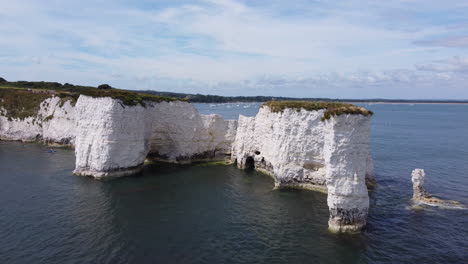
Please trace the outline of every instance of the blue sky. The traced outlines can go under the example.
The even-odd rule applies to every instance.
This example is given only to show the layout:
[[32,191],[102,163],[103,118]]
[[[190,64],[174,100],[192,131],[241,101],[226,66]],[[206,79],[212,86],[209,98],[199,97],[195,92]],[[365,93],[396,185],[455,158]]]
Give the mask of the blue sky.
[[209,0],[193,1],[175,0],[145,1],[115,0],[48,1],[30,0],[0,0],[0,76],[10,80],[37,80],[65,82],[88,85],[107,83],[120,88],[226,95],[264,95],[308,97],[353,98],[468,99],[468,1],[397,0],[393,1],[349,0],[340,1],[310,0],[287,1],[273,0]]

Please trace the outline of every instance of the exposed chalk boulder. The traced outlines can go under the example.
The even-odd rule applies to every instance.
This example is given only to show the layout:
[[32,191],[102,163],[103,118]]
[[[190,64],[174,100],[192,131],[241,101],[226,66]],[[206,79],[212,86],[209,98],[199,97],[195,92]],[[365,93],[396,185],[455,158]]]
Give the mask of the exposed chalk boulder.
[[332,231],[358,231],[366,225],[369,202],[366,184],[366,175],[369,181],[374,181],[374,175],[372,161],[369,150],[370,122],[370,115],[352,114],[344,114],[324,119],[327,109],[312,110],[288,108],[278,111],[273,111],[269,106],[263,106],[255,117],[240,117],[236,138],[233,143],[232,160],[237,163],[239,168],[254,168],[267,173],[273,176],[276,188],[289,187],[303,188],[328,192],[328,203],[330,210],[329,226]]

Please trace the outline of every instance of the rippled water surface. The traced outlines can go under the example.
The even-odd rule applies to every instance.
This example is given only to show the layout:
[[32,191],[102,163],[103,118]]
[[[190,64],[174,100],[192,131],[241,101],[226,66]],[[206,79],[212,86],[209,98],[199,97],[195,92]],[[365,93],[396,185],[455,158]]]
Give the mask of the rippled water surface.
[[[47,153],[47,148],[42,145],[0,141],[0,263],[416,263],[468,263],[468,210],[425,209],[416,211],[408,209],[411,192],[410,172],[417,167],[424,168],[427,174],[426,188],[435,195],[468,203],[468,105],[371,105],[367,107],[375,112],[372,125],[372,149],[379,184],[371,194],[371,204],[368,229],[360,235],[334,235],[327,232],[327,218],[326,195],[309,191],[272,191],[273,179],[260,173],[237,170],[234,166],[212,165],[177,166],[158,164],[147,166],[141,175],[110,181],[99,181],[71,175],[74,165],[74,152],[69,149],[57,149],[56,153]],[[254,115],[260,104],[197,104],[202,113],[218,113],[234,120],[238,114]]]

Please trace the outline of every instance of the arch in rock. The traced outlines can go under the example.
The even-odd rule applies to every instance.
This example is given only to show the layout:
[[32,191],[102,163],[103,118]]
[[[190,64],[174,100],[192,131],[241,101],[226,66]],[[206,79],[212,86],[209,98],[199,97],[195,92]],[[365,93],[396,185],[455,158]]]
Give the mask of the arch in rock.
[[253,157],[251,156],[247,156],[245,162],[244,169],[254,169],[255,167],[255,161]]

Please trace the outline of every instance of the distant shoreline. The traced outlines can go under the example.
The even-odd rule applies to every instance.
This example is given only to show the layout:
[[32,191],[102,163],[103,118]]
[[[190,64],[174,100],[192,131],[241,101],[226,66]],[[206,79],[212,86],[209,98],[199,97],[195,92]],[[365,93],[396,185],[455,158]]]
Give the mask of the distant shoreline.
[[355,104],[363,103],[370,104],[457,104],[464,105],[468,104],[468,102],[419,102],[421,101],[413,102],[372,102],[374,101],[367,102],[363,101],[357,102],[347,101],[347,102]]
[[[370,104],[374,105],[379,104],[427,104],[447,104],[464,105],[468,105],[468,102],[419,102],[421,101],[413,102],[384,102],[364,101],[346,101],[336,100],[336,102],[341,102],[355,104]],[[234,101],[230,102],[192,102],[190,103],[203,104],[229,104],[250,103],[265,103],[265,101]]]
[[[164,92],[152,90],[136,90],[114,89],[108,85],[101,85],[96,89],[96,87],[76,85],[67,83],[63,84],[56,82],[35,82],[23,81],[9,82],[0,77],[0,89],[11,89],[30,90],[35,91],[39,90],[44,93],[54,93],[54,91],[82,94],[87,92],[96,90],[100,91],[125,91],[131,93],[140,93],[163,97],[168,97],[181,100],[185,100],[192,103],[212,103],[216,104],[223,103],[243,103],[275,101],[312,101],[335,102],[350,103],[357,104],[361,103],[370,104],[464,104],[468,104],[468,99],[455,100],[447,99],[386,99],[380,98],[358,99],[318,98],[303,98],[293,97],[271,96],[228,96],[212,95],[194,94],[170,92]],[[106,86],[106,89],[100,87]]]

